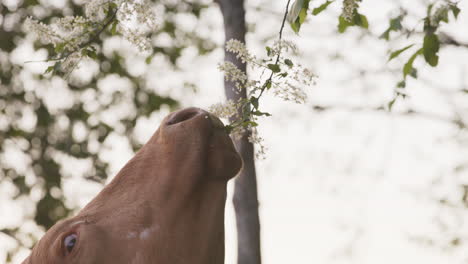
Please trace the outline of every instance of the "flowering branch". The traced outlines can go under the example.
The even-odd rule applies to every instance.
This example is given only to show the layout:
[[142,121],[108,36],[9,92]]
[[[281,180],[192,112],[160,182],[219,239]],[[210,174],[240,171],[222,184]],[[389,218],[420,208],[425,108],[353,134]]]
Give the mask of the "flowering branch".
[[48,67],[45,73],[57,73],[61,72],[69,74],[78,66],[80,61],[86,57],[97,59],[96,47],[90,44],[95,43],[103,32],[110,28],[110,32],[113,36],[118,33],[131,42],[141,51],[151,50],[150,40],[146,38],[146,31],[150,31],[156,27],[155,16],[152,12],[148,0],[137,1],[139,2],[120,0],[94,0],[88,2],[85,6],[85,17],[79,16],[69,16],[58,19],[56,23],[48,25],[42,23],[31,18],[26,19],[26,27],[36,34],[42,41],[53,45],[56,56],[48,59],[45,61],[55,61],[54,65]]
[[[303,90],[303,86],[309,86],[315,83],[315,75],[310,71],[299,64],[295,64],[290,58],[283,58],[285,52],[290,51],[296,53],[297,49],[293,42],[282,40],[283,32],[288,14],[290,0],[288,0],[279,32],[278,40],[271,46],[266,47],[267,55],[268,59],[259,59],[248,51],[244,43],[234,39],[227,41],[226,46],[227,51],[236,54],[236,58],[247,64],[253,69],[260,69],[262,73],[258,78],[249,81],[246,73],[238,68],[232,63],[227,61],[219,65],[219,69],[225,74],[225,79],[234,83],[239,92],[243,90],[247,90],[247,98],[240,99],[237,102],[229,101],[224,104],[215,104],[209,110],[218,117],[227,119],[231,122],[225,127],[228,133],[232,134],[236,138],[242,136],[247,129],[250,133],[249,141],[258,145],[259,149],[256,157],[263,156],[264,152],[264,147],[261,143],[262,139],[258,134],[256,127],[258,126],[257,119],[262,116],[272,116],[267,112],[263,112],[260,107],[260,100],[266,91],[270,91],[276,96],[288,101],[292,101],[298,103],[304,103],[307,96]],[[266,79],[262,77],[265,70],[271,71]]]

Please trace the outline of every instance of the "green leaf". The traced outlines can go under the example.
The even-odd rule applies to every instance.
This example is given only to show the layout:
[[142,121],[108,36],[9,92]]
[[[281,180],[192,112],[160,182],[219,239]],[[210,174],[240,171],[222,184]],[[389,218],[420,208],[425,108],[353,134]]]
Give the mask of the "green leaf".
[[117,9],[118,7],[116,3],[114,2],[109,2],[109,7],[113,9]]
[[271,48],[268,46],[265,47],[265,48],[267,52],[267,56],[271,56],[271,52],[272,52]]
[[402,22],[403,16],[401,15],[397,17],[390,20],[389,24],[389,28],[394,31],[397,31],[402,29],[401,20]]
[[118,21],[117,19],[112,23],[111,30],[111,34],[114,35],[117,33],[117,29]]
[[272,85],[271,81],[272,80],[268,79],[265,84],[265,87],[268,89],[270,89]]
[[50,66],[45,70],[44,74],[46,74],[52,72],[53,72],[53,71],[55,67],[54,66]]
[[439,40],[437,35],[433,33],[431,34],[426,34],[424,38],[423,48],[423,52],[424,56],[426,62],[433,67],[437,66],[439,58],[437,54],[439,50],[440,46]]
[[401,22],[404,16],[402,15],[397,16],[397,17],[390,19],[389,23],[389,27],[381,34],[380,38],[387,40],[389,40],[391,31],[398,31],[402,29],[402,27]]
[[295,33],[298,33],[300,29],[300,25],[298,20],[290,24],[292,29]]
[[363,28],[368,29],[368,22],[367,17],[363,15],[356,12],[351,22],[347,21],[343,16],[340,16],[339,19],[338,29],[339,33],[344,33],[348,27],[353,26],[358,26]]
[[267,65],[270,70],[275,73],[277,73],[281,71],[280,66],[277,64],[269,64]]
[[255,111],[251,113],[253,114],[251,115],[260,116],[271,116],[271,114],[267,112]]
[[344,17],[340,16],[339,18],[338,31],[340,33],[344,33],[348,27],[352,25],[352,24],[347,21]]
[[410,76],[416,79],[417,79],[418,75],[418,71],[417,69],[413,67],[410,73],[409,74]]
[[149,65],[150,64],[151,64],[153,57],[153,55],[148,56],[145,60],[145,63]]
[[300,24],[304,23],[307,16],[308,6],[308,2],[310,1],[305,1],[307,2],[307,6],[302,8],[299,14],[299,20]]
[[399,56],[399,55],[413,46],[414,46],[414,44],[410,44],[412,45],[409,45],[401,49],[395,51],[390,54],[388,61],[389,61]]
[[384,39],[388,41],[390,37],[390,29],[388,29],[382,33],[379,37],[380,38]]
[[406,82],[403,80],[397,83],[397,88],[401,88],[402,89],[406,87]]
[[89,57],[96,60],[98,59],[96,52],[92,50],[88,50],[88,57]]
[[284,62],[287,66],[292,67],[293,67],[293,62],[289,59],[285,59]]
[[396,100],[396,98],[392,99],[388,104],[388,109],[391,110]]
[[291,27],[295,33],[298,33],[302,24],[305,20],[307,16],[307,10],[308,12],[309,4],[310,0],[296,0],[291,8],[291,9],[288,14],[287,18],[291,26]]
[[455,18],[456,19],[457,19],[460,12],[460,10],[455,3],[451,3],[450,5],[449,3],[449,7],[453,14]]
[[89,57],[93,59],[97,59],[97,55],[95,51],[95,49],[90,47],[91,48],[82,49],[81,52],[82,55],[85,56]]
[[318,7],[313,9],[312,14],[313,15],[315,16],[319,14],[323,11],[332,3],[334,2],[332,1],[326,1],[326,2]]
[[304,0],[296,0],[293,4],[287,16],[287,20],[291,23],[295,22],[296,21],[303,6],[304,2]]
[[363,28],[368,29],[368,21],[366,16],[361,14],[357,14],[354,18],[354,24]]
[[255,127],[258,126],[258,123],[248,120],[250,121],[244,121],[242,124],[243,127],[248,127],[250,125],[251,127]]
[[421,48],[412,55],[404,66],[403,69],[403,76],[405,80],[407,78],[405,77],[413,71],[413,64],[417,56],[421,55],[423,51],[423,48]]
[[54,49],[56,53],[61,53],[63,50],[65,46],[65,43],[58,43],[55,47],[55,49]]
[[438,19],[439,19],[444,22],[447,23],[448,23],[449,17],[448,19],[449,15],[449,9],[445,8],[441,9],[442,11],[440,13]]
[[252,105],[255,109],[258,109],[259,104],[258,99],[257,97],[252,97],[251,96],[250,101]]

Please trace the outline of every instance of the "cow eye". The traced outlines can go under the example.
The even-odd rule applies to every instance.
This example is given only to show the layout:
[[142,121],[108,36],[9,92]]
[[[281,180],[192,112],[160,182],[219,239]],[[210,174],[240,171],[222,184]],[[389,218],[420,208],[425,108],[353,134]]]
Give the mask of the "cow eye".
[[65,237],[63,242],[64,244],[65,250],[66,248],[67,253],[71,253],[73,249],[77,242],[78,237],[77,234],[73,233],[74,234],[70,234]]

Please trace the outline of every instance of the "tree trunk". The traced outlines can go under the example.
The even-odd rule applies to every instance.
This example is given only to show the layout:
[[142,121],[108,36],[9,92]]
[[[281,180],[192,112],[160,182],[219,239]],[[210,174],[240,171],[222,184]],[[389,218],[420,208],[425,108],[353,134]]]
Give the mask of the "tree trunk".
[[[257,187],[254,157],[254,149],[252,143],[248,142],[249,133],[244,133],[240,140],[235,140],[235,145],[243,160],[244,164],[243,169],[235,180],[235,188],[233,200],[236,216],[238,247],[238,264],[261,264],[260,243],[260,227],[258,210]],[[246,32],[245,19],[244,0],[218,0],[224,18],[225,40],[236,39],[244,43]],[[233,82],[225,81],[225,92],[227,99],[237,102],[239,98],[246,98],[246,90],[237,91]],[[246,71],[246,65],[236,58],[235,54],[229,52],[225,52],[225,60],[231,62],[244,72]]]

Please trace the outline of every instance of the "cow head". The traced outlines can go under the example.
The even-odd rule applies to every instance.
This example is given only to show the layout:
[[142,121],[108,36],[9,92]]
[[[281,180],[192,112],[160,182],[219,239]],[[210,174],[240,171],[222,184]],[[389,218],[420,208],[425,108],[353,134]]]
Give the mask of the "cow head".
[[58,223],[51,228],[37,244],[23,264],[125,264],[224,263],[224,210],[226,195],[226,182],[240,170],[242,162],[229,137],[224,131],[221,121],[207,112],[197,108],[190,108],[169,114],[151,138],[102,191],[83,209],[74,217]]

